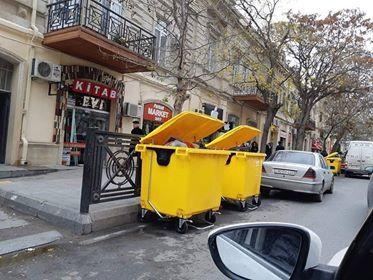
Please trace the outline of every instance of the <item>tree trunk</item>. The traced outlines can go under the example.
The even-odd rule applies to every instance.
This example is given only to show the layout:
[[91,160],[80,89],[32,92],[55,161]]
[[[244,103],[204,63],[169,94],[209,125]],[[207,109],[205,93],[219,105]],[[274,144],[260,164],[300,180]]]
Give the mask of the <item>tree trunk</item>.
[[306,133],[306,127],[305,127],[307,122],[310,118],[310,114],[311,108],[306,108],[309,106],[305,105],[304,104],[304,108],[300,108],[301,110],[301,114],[297,120],[296,122],[299,126],[297,129],[296,140],[295,145],[295,149],[298,150],[303,150],[303,147]]
[[176,91],[175,95],[174,106],[174,115],[176,115],[182,112],[184,102],[188,99],[187,89],[180,88]]
[[300,126],[297,130],[296,138],[295,149],[296,150],[303,150],[304,141],[305,137],[305,125],[300,124]]
[[340,139],[337,139],[335,143],[333,145],[331,153],[332,152],[340,152]]
[[[276,114],[278,110],[278,108],[274,108],[270,106],[268,106],[266,112],[267,113],[266,118],[263,129],[262,135],[260,148],[260,152],[265,152],[265,148],[268,140],[269,130]],[[276,143],[273,143],[275,148]]]

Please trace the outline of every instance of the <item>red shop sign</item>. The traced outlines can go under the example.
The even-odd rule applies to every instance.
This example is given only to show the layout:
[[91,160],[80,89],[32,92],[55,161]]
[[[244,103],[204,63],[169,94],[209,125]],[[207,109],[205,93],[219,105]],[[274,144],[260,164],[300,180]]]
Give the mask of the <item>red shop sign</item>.
[[162,123],[168,120],[172,117],[172,110],[166,106],[162,104],[158,103],[146,103],[144,106],[144,117],[143,115],[144,120],[148,120],[153,121],[162,122]]
[[93,82],[86,80],[75,79],[72,85],[71,90],[78,93],[82,93],[101,98],[106,99],[116,99],[117,97],[117,92],[116,90],[101,84]]

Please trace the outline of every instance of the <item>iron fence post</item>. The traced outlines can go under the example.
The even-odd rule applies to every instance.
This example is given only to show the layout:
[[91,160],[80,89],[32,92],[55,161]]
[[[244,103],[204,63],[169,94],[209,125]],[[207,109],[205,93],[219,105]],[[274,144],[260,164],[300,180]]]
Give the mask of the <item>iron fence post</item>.
[[89,213],[89,207],[91,199],[92,187],[92,180],[94,168],[93,167],[94,162],[93,161],[95,148],[96,144],[95,135],[95,130],[91,129],[88,129],[87,136],[86,146],[84,154],[84,165],[82,183],[81,196],[80,213]]

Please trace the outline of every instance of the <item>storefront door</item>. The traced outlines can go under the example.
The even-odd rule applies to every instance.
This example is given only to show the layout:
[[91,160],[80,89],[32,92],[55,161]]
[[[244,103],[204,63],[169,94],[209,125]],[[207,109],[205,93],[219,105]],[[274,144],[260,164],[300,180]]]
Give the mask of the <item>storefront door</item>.
[[7,139],[8,123],[9,119],[10,103],[10,93],[0,91],[0,164],[6,163],[5,162],[6,145]]

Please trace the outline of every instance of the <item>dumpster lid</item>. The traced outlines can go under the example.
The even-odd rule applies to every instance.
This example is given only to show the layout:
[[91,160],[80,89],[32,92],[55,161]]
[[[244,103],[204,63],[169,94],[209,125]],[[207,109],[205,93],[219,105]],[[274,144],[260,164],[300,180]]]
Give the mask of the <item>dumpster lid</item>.
[[220,129],[224,124],[221,120],[210,117],[210,116],[192,112],[182,112],[161,125],[150,133],[141,139],[139,143],[145,144],[149,144],[164,145],[172,137],[181,141],[192,143],[198,141],[203,138],[208,136]]
[[222,149],[224,150],[239,146],[244,143],[259,135],[262,132],[258,129],[250,126],[245,125],[241,125],[233,129],[221,136],[217,138],[211,142],[206,145],[206,148],[213,149]]
[[333,152],[335,153],[332,153],[326,156],[326,158],[336,157],[338,154],[338,152]]

